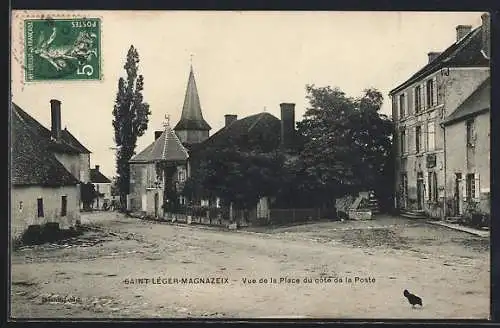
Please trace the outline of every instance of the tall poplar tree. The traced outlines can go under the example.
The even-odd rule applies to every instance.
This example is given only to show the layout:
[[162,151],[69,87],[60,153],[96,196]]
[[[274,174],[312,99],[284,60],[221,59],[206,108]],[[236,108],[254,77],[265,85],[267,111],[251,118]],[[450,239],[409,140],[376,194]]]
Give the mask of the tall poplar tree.
[[115,133],[114,138],[116,146],[116,155],[117,185],[119,192],[122,209],[126,207],[126,196],[129,192],[130,174],[129,165],[129,161],[135,153],[137,138],[144,134],[148,125],[150,112],[149,105],[144,101],[142,93],[144,88],[144,79],[142,75],[138,74],[139,66],[139,55],[135,47],[132,44],[128,51],[124,67],[127,76],[126,78],[120,77],[118,83],[118,89],[113,112],[114,119],[112,123],[114,128]]

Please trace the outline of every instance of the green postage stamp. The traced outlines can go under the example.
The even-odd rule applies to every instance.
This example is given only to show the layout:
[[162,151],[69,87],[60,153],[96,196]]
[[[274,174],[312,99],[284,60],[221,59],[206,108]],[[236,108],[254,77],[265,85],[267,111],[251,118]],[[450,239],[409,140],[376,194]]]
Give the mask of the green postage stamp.
[[62,80],[101,80],[101,21],[97,18],[84,18],[58,19],[46,18],[44,19],[28,19],[24,21],[25,77],[26,82],[39,81]]

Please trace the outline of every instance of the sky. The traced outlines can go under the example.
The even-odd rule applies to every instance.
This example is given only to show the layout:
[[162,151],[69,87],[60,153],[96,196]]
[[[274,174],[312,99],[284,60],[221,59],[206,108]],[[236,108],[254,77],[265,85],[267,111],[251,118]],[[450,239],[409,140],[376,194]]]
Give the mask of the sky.
[[[287,12],[105,11],[14,11],[12,16],[11,79],[12,100],[50,130],[50,99],[61,100],[62,124],[91,151],[91,166],[100,165],[100,170],[110,178],[115,175],[114,134],[112,123],[112,114],[119,76],[126,76],[123,67],[128,49],[132,45],[137,48],[140,58],[140,74],[144,75],[145,84],[144,97],[152,112],[148,129],[138,140],[137,153],[154,141],[154,131],[163,129],[165,115],[169,115],[172,126],[180,119],[191,61],[193,66],[204,118],[212,126],[211,135],[224,126],[224,114],[237,114],[238,118],[264,111],[280,117],[279,103],[284,102],[296,102],[296,120],[300,121],[307,107],[305,85],[340,87],[349,96],[360,96],[365,88],[375,87],[382,92],[385,100],[381,112],[391,114],[389,91],[407,79],[428,62],[427,52],[444,50],[456,40],[456,26],[462,24],[475,27],[481,24],[481,12]],[[103,77],[101,81],[55,81],[30,83],[24,82],[22,21],[25,17],[42,14],[101,18],[101,54]]]

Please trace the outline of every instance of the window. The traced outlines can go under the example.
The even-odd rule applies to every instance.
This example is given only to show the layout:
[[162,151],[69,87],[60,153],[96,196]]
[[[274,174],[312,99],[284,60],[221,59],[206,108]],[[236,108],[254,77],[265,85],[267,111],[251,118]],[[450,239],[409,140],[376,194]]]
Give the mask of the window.
[[434,150],[435,148],[435,123],[433,122],[429,122],[427,125],[427,146],[428,150]]
[[474,125],[474,120],[469,120],[467,121],[466,122],[466,133],[467,143],[467,147],[474,147],[475,136]]
[[406,95],[404,93],[399,96],[399,102],[400,118],[403,118],[405,115],[406,107],[405,109],[406,101]]
[[421,128],[422,127],[418,126],[415,128],[416,136],[416,140],[415,138],[416,146],[416,152],[419,153],[421,149]]
[[475,188],[475,175],[473,174],[467,174],[466,179],[466,196],[467,200],[472,200],[475,196],[476,191]]
[[406,151],[406,133],[405,129],[402,129],[400,133],[400,146],[401,154],[404,154]]
[[181,205],[185,205],[186,203],[186,199],[185,197],[181,195],[180,197],[179,195],[179,204]]
[[431,202],[437,202],[438,197],[437,196],[437,176],[436,172],[429,172],[428,175],[428,201]]
[[63,196],[61,196],[61,216],[63,217],[67,215],[67,196],[65,195]]
[[421,99],[422,95],[421,88],[422,87],[419,86],[415,87],[415,113],[417,113],[420,111],[421,107]]
[[181,183],[185,181],[186,177],[185,176],[185,171],[182,169],[181,168],[178,172],[178,179],[180,183],[181,181]]
[[37,207],[38,217],[41,218],[39,217],[44,217],[43,199],[44,198],[38,198],[37,201]]
[[434,81],[435,80],[431,79],[426,82],[426,98],[427,108],[429,108],[433,106],[434,104]]

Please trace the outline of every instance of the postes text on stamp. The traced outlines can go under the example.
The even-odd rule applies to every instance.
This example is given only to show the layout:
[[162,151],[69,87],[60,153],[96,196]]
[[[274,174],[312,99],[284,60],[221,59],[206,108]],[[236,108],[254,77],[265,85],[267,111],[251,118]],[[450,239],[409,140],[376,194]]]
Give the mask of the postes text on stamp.
[[24,21],[25,77],[26,82],[39,81],[70,80],[101,80],[101,47],[100,43],[101,33],[101,23],[99,18],[86,18],[58,19],[47,18],[43,19],[29,19]]

